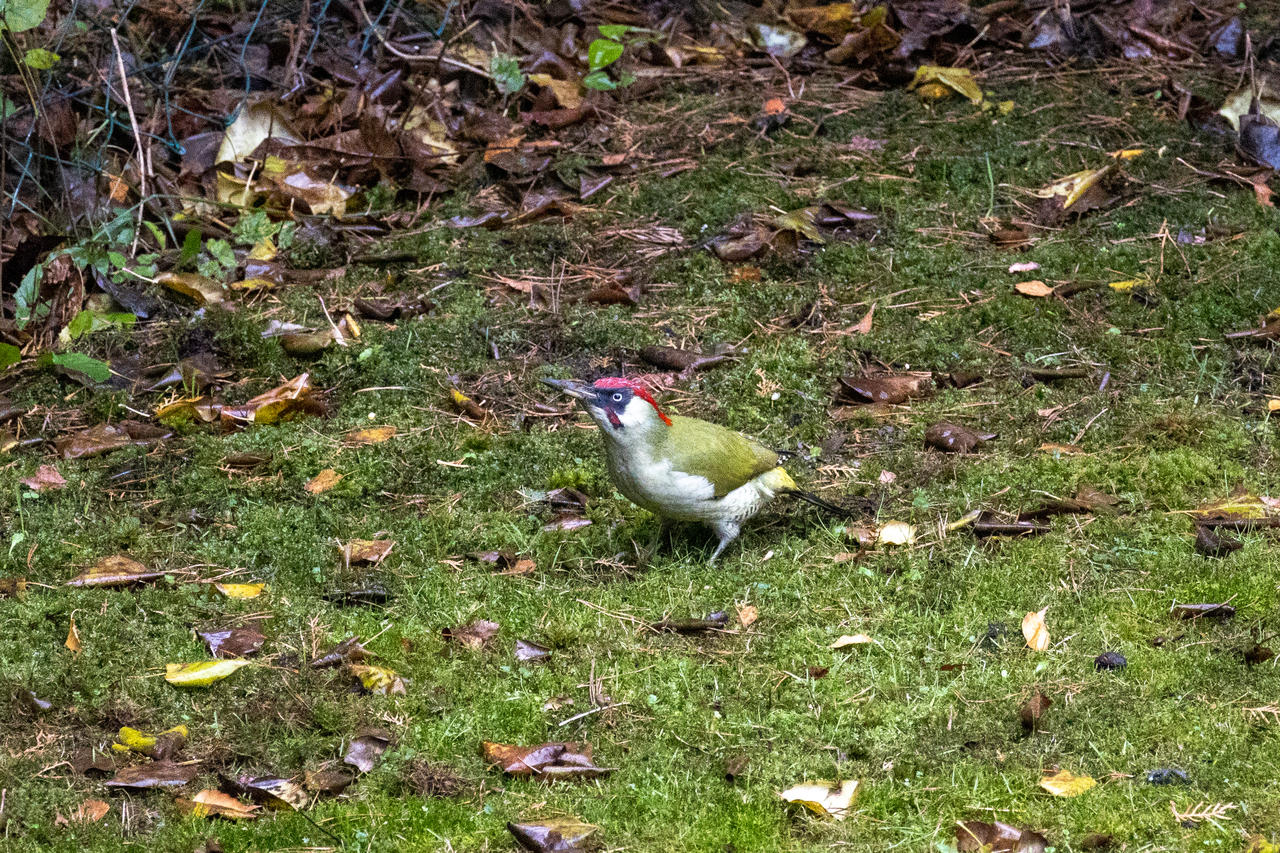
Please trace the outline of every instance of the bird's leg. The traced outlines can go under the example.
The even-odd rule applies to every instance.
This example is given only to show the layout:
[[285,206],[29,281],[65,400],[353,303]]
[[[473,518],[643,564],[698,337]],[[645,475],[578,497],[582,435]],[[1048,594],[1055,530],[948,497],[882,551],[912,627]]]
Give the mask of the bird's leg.
[[663,540],[669,538],[672,525],[668,519],[660,517],[660,526],[643,550],[637,552],[637,568],[644,568],[656,553]]
[[734,521],[712,522],[711,527],[720,540],[709,561],[714,563],[727,546],[740,534],[740,524]]

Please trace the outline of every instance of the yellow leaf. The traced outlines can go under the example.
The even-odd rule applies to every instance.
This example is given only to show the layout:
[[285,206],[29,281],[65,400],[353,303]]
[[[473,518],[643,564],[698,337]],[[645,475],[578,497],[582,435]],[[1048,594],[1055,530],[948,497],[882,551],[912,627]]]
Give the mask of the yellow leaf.
[[68,634],[64,643],[65,647],[74,653],[80,653],[83,648],[76,624],[75,619],[73,614],[70,619]]
[[758,620],[758,608],[750,603],[738,608],[737,614],[740,625],[744,629],[748,628]]
[[1145,279],[1140,278],[1113,282],[1109,283],[1109,287],[1114,290],[1120,292],[1126,292],[1147,283]]
[[207,661],[185,664],[171,663],[166,665],[165,680],[176,686],[189,687],[205,687],[230,675],[243,666],[249,665],[250,661],[239,659],[229,659],[225,660]]
[[1109,156],[1121,160],[1127,160],[1135,158],[1143,154],[1145,149],[1139,148],[1130,148],[1109,152]]
[[1044,651],[1050,647],[1050,637],[1045,622],[1046,607],[1037,612],[1027,612],[1022,621],[1022,632],[1029,648],[1038,651]]
[[381,426],[371,428],[354,430],[345,434],[344,441],[348,446],[363,446],[383,443],[395,436],[397,432],[396,426]]
[[234,281],[227,286],[232,290],[245,291],[268,290],[276,287],[277,283],[269,279],[257,277]]
[[367,691],[376,695],[406,694],[405,683],[401,677],[391,669],[377,666],[358,664],[350,664],[347,670],[358,679]]
[[1061,770],[1056,773],[1045,776],[1039,782],[1039,786],[1054,796],[1065,797],[1074,797],[1096,786],[1096,782],[1093,778],[1086,776],[1078,776],[1066,770]]
[[136,561],[124,555],[112,555],[101,559],[93,566],[66,583],[70,587],[101,587],[122,586],[145,580],[150,580],[163,576],[163,572],[150,570]]
[[1204,518],[1226,517],[1241,519],[1255,519],[1266,518],[1274,512],[1274,501],[1270,498],[1262,498],[1248,493],[1236,495],[1201,506],[1191,511],[1192,516]]
[[845,780],[838,783],[823,781],[806,782],[783,791],[778,794],[784,801],[804,807],[818,816],[829,817],[838,821],[845,819],[857,793],[859,784],[857,780]]
[[155,282],[165,287],[191,299],[200,305],[218,304],[225,300],[226,292],[223,285],[205,276],[194,273],[185,273],[166,272],[156,275]]
[[130,727],[122,727],[117,734],[118,743],[111,745],[118,751],[132,751],[147,754],[156,746],[159,738],[165,735],[178,735],[185,741],[190,734],[187,726],[181,724],[157,735],[150,735]]
[[1114,161],[1101,168],[1092,170],[1083,170],[1065,177],[1035,192],[1037,196],[1044,198],[1063,197],[1062,206],[1064,211],[1077,201],[1092,187],[1117,168],[1117,163]]
[[1015,284],[1015,290],[1020,293],[1026,296],[1038,298],[1043,298],[1049,296],[1054,292],[1054,288],[1047,285],[1043,281],[1037,280],[1032,280]]
[[269,236],[260,240],[252,247],[247,256],[247,260],[269,261],[273,260],[277,254],[277,248],[272,238]]
[[583,99],[579,82],[575,80],[563,80],[555,79],[544,73],[528,74],[529,81],[541,86],[549,88],[558,104],[562,107],[569,110],[576,110],[581,106]]
[[253,207],[259,199],[259,194],[251,188],[247,181],[240,179],[229,173],[219,170],[216,174],[216,198],[219,203],[241,207]]
[[395,544],[394,540],[373,540],[353,539],[341,546],[346,563],[367,563],[376,564],[382,562],[391,551]]
[[830,649],[838,649],[856,645],[878,643],[868,635],[862,633],[854,635],[843,635],[830,645]]
[[982,517],[983,512],[980,508],[969,512],[954,522],[950,522],[947,526],[947,530],[953,532],[969,526]]
[[[967,98],[974,104],[980,104],[983,100],[983,93],[968,69],[927,65],[921,65],[908,89],[912,90],[932,84],[939,84]],[[924,93],[928,94],[931,90],[926,88]]]
[[215,583],[215,588],[227,598],[242,599],[248,599],[258,597],[266,590],[267,583]]
[[1267,401],[1267,412],[1274,412],[1280,409],[1280,398],[1269,398]]
[[316,495],[322,494],[330,490],[342,480],[344,475],[338,473],[333,469],[324,469],[304,485],[305,490],[311,494]]
[[904,522],[895,520],[887,522],[881,526],[877,533],[877,544],[882,545],[904,546],[913,544],[915,540],[916,530],[914,526]]
[[1056,443],[1044,443],[1037,448],[1038,450],[1050,453],[1065,455],[1079,455],[1085,453],[1084,449],[1076,445]]

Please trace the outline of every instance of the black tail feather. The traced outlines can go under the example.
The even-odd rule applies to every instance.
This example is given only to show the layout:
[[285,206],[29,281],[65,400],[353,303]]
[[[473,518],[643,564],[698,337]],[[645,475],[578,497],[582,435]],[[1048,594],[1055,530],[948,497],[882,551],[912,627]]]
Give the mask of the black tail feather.
[[838,517],[849,518],[855,517],[859,514],[855,510],[839,506],[823,499],[812,493],[798,489],[794,489],[782,493],[799,499],[824,510]]

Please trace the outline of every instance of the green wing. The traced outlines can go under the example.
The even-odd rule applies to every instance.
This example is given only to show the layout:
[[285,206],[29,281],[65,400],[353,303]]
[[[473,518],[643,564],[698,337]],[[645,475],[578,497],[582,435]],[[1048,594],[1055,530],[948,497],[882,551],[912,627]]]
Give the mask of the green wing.
[[672,425],[667,431],[661,455],[671,460],[676,470],[705,477],[713,483],[717,499],[778,465],[778,456],[774,451],[734,431],[706,421],[672,415]]

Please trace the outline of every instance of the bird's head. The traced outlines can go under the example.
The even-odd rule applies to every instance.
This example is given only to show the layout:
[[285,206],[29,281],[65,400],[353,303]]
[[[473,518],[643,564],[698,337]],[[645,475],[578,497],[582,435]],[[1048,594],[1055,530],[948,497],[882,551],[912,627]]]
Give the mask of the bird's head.
[[575,380],[542,379],[544,383],[561,391],[577,400],[608,437],[620,438],[625,434],[646,431],[660,425],[671,426],[671,420],[662,411],[647,388],[638,382],[618,377],[604,377],[589,385]]

